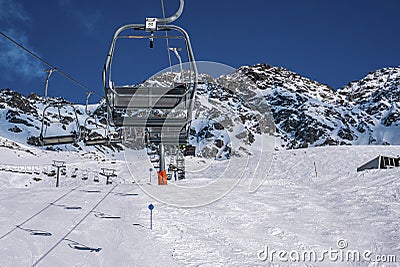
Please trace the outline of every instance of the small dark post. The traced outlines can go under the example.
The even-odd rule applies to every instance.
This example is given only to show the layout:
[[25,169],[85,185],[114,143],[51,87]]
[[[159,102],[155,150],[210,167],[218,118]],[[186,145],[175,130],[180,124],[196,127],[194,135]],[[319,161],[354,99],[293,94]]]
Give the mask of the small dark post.
[[52,166],[57,168],[57,174],[56,187],[59,187],[59,182],[60,168],[65,168],[65,161],[58,161],[54,160]]
[[317,169],[316,164],[316,162],[314,162],[314,169],[316,177],[318,177]]
[[152,212],[154,208],[154,205],[152,204],[151,203],[148,207],[150,211],[150,229],[152,229]]

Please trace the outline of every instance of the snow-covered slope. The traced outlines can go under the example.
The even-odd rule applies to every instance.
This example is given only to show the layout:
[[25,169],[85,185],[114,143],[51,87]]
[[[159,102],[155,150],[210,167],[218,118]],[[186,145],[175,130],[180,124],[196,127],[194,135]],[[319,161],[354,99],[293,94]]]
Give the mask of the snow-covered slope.
[[[254,173],[254,157],[249,157],[250,163],[242,170],[239,164],[230,165],[231,171],[245,174],[232,191],[215,202],[196,208],[180,208],[164,204],[145,193],[150,191],[169,196],[180,196],[181,188],[202,186],[218,175],[215,168],[202,168],[208,160],[200,158],[187,158],[188,164],[202,170],[187,174],[187,179],[177,182],[177,186],[160,186],[148,184],[150,173],[135,171],[135,184],[123,159],[119,155],[99,157],[96,152],[86,153],[71,151],[45,151],[2,139],[0,178],[0,266],[99,266],[398,266],[400,258],[400,232],[399,228],[400,204],[400,169],[376,170],[357,173],[355,168],[379,154],[395,156],[400,153],[399,146],[353,146],[325,147],[277,151],[274,156],[271,170],[262,186],[254,193],[249,193],[249,185],[253,175],[262,175],[261,171]],[[380,254],[393,261],[396,256],[397,263],[375,263],[363,258],[348,262],[326,256],[324,260],[298,261],[281,261],[277,255],[271,255],[272,250],[281,250],[298,254],[313,251],[321,258],[324,250],[330,249],[345,252],[349,251],[370,252],[369,259],[376,260]],[[60,188],[54,188],[55,178],[43,174],[41,167],[55,159],[66,160],[66,172],[61,177]],[[100,175],[100,182],[95,182],[94,178],[104,167],[117,169],[117,176],[111,185],[105,185],[105,178]],[[153,214],[153,229],[150,230],[148,206],[151,202],[155,207]],[[147,157],[142,157],[139,152],[135,164],[140,166],[149,164]],[[29,173],[30,167],[34,167],[40,174]],[[257,170],[262,169],[268,162],[261,162]],[[197,194],[187,201],[199,201]],[[25,165],[29,172],[22,173]],[[237,158],[245,163],[247,158]]]

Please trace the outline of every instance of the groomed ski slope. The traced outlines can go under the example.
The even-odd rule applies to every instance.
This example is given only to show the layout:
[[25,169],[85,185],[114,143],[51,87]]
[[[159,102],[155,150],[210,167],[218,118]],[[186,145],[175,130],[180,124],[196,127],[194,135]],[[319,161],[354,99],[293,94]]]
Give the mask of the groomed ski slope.
[[[67,163],[67,174],[61,177],[60,187],[55,189],[55,178],[39,175],[43,180],[36,182],[31,180],[35,175],[1,171],[0,214],[0,266],[114,266],[400,266],[400,169],[376,170],[357,173],[356,167],[380,154],[394,156],[400,154],[400,146],[346,146],[277,151],[267,181],[254,193],[249,193],[250,170],[245,170],[246,175],[228,195],[211,204],[196,208],[179,208],[161,203],[149,197],[142,189],[151,188],[165,194],[173,194],[177,188],[173,186],[162,187],[148,184],[149,173],[136,173],[134,177],[143,177],[134,183],[121,154],[102,156],[96,152],[55,152],[30,149],[35,155],[26,152],[8,148],[0,148],[2,165],[33,165],[57,159],[64,159]],[[329,260],[328,256],[321,262],[284,262],[275,257],[261,261],[262,251],[283,250],[289,252],[314,250],[318,253],[331,248],[339,251],[338,245],[348,244],[341,250],[371,251],[370,259],[378,255],[389,255],[396,256],[397,263],[374,263],[363,260],[347,262]],[[101,167],[112,167],[117,169],[118,176],[111,185],[106,185],[102,175],[99,183],[93,182],[93,178]],[[205,180],[198,176],[179,182],[192,185],[203,184]],[[154,203],[153,220],[153,230],[149,229],[149,211],[147,206]],[[186,158],[191,166],[206,164],[208,160]],[[75,166],[79,168],[76,179],[69,177]],[[204,169],[204,177],[212,177],[212,170]],[[148,163],[146,157],[138,156],[144,165]],[[88,180],[81,179],[88,172]]]

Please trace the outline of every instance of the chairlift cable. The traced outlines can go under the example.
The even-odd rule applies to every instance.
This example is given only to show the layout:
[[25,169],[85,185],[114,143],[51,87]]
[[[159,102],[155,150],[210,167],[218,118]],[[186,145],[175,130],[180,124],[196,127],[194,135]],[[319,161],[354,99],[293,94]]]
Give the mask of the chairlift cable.
[[[93,91],[88,87],[75,79],[66,73],[59,69],[54,66],[22,45],[4,33],[0,31],[0,35],[1,35],[6,39],[18,47],[26,52],[33,57],[49,67],[50,68],[57,71],[60,74],[65,78],[69,80],[77,85],[82,88],[89,92]],[[93,93],[96,95],[101,98],[103,97],[96,93]]]

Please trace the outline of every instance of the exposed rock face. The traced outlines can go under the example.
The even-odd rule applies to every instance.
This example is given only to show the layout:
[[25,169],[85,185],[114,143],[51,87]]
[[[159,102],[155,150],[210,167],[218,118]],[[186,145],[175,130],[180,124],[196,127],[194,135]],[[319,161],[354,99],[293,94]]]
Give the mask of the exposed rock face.
[[370,73],[364,78],[336,91],[327,85],[316,82],[280,67],[275,67],[263,64],[241,67],[237,71],[247,75],[256,85],[270,105],[278,131],[288,148],[294,148],[321,145],[366,144],[400,144],[400,135],[393,135],[394,131],[400,132],[400,119],[399,115],[400,97],[400,68],[387,68]]

